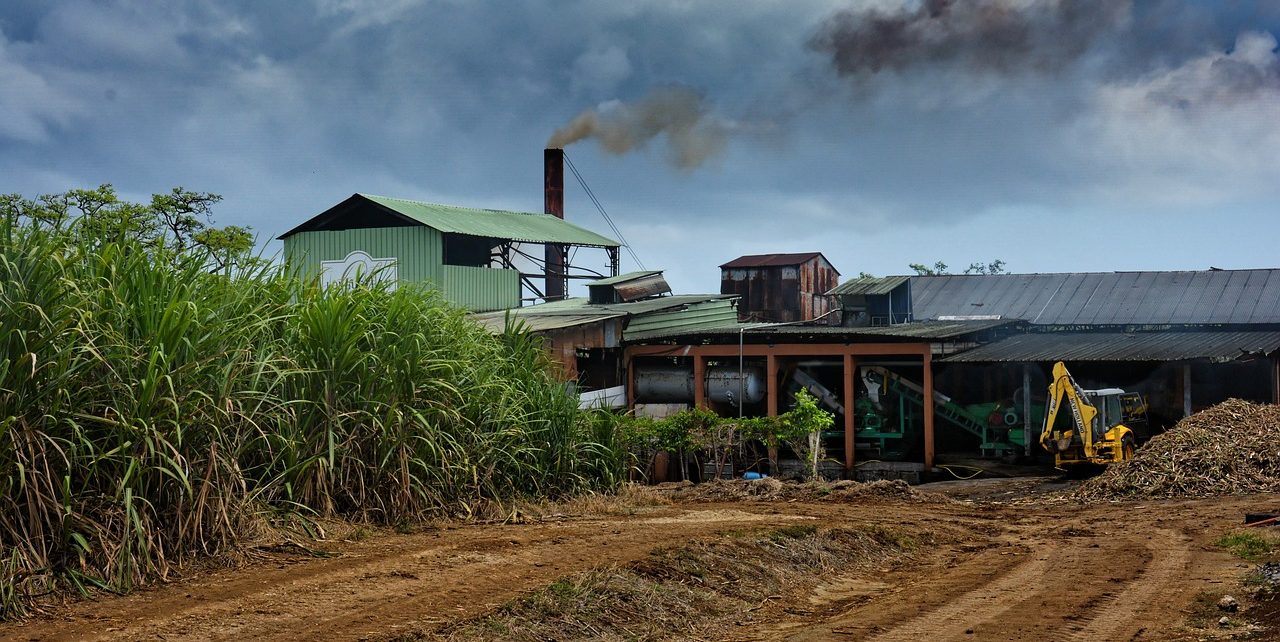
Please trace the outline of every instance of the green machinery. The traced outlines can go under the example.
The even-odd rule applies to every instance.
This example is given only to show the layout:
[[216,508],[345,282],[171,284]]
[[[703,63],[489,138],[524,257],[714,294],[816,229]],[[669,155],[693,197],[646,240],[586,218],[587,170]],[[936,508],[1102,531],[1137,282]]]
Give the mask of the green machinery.
[[[857,399],[855,407],[859,429],[856,435],[858,440],[871,443],[881,457],[891,459],[905,456],[922,434],[922,411],[924,407],[924,391],[921,386],[881,366],[863,366],[861,376],[868,394]],[[933,397],[935,418],[955,426],[977,437],[983,455],[1023,451],[1025,447],[1023,413],[1017,404],[1007,401],[982,403],[962,406],[935,390]],[[1043,407],[1032,407],[1032,425],[1042,424]]]

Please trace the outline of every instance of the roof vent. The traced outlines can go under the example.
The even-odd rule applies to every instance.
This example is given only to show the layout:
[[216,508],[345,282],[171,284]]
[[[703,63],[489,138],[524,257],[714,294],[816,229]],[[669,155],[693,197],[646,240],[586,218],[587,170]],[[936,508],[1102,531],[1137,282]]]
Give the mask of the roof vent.
[[590,304],[614,304],[635,301],[673,292],[660,271],[636,271],[613,277],[596,280],[587,284]]

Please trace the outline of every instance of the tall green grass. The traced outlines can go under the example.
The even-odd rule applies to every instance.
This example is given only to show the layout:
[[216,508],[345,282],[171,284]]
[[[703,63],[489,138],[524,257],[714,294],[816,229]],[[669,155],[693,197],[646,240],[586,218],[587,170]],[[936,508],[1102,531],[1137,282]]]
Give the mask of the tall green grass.
[[150,240],[89,227],[89,216],[48,221],[13,215],[0,221],[0,618],[18,616],[49,591],[98,588],[120,591],[167,574],[189,556],[218,554],[254,532],[265,514],[288,511],[401,524],[444,514],[468,514],[485,504],[613,487],[619,479],[622,458],[598,422],[578,411],[537,339],[515,330],[493,338],[432,291],[404,285],[393,291],[376,283],[326,288],[284,267],[252,262],[236,270],[210,271],[207,257]]

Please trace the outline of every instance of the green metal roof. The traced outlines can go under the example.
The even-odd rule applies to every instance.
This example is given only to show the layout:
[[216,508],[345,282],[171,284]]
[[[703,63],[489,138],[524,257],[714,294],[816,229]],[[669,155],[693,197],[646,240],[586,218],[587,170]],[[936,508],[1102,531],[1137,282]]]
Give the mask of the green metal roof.
[[577,226],[551,215],[453,206],[365,194],[355,194],[351,198],[282,235],[281,239],[300,232],[311,231],[332,212],[340,211],[345,207],[358,206],[360,199],[374,203],[405,219],[443,232],[524,242],[614,248],[622,246],[619,242]]
[[852,295],[882,295],[887,294],[909,280],[909,276],[893,276],[889,277],[863,277],[848,280],[825,294],[829,296]]
[[662,274],[662,271],[635,271],[621,274],[617,276],[599,279],[591,281],[586,285],[590,286],[595,286],[612,285],[654,275]]
[[698,325],[706,323],[721,325],[736,315],[732,302],[737,295],[704,294],[653,297],[639,301],[611,304],[592,304],[584,296],[502,311],[473,314],[472,318],[493,332],[501,332],[508,314],[523,321],[533,330],[547,330],[589,324],[609,319],[661,313],[690,313],[678,318],[666,316],[649,325],[654,328],[678,327],[695,318]]
[[364,194],[359,195],[421,223],[444,232],[539,243],[558,243],[570,245],[605,247],[621,247],[618,242],[567,222],[552,215],[459,207]]

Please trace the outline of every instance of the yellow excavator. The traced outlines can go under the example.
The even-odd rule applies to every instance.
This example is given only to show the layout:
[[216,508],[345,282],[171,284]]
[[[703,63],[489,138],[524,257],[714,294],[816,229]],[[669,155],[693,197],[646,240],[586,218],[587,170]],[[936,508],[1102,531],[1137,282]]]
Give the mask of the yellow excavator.
[[[1103,465],[1131,460],[1137,447],[1135,433],[1126,424],[1144,420],[1146,405],[1140,394],[1126,392],[1117,388],[1086,390],[1077,385],[1063,362],[1057,362],[1053,369],[1053,378],[1050,384],[1040,443],[1048,451],[1055,455],[1055,466],[1069,470],[1090,465]],[[1058,425],[1058,415],[1065,400],[1070,409],[1070,420]]]

